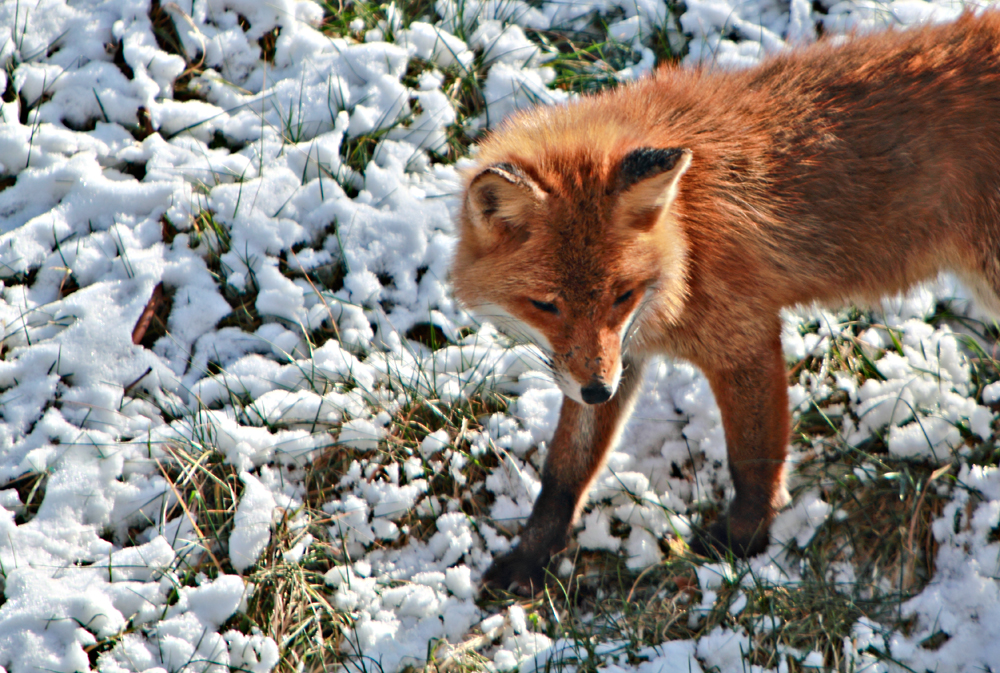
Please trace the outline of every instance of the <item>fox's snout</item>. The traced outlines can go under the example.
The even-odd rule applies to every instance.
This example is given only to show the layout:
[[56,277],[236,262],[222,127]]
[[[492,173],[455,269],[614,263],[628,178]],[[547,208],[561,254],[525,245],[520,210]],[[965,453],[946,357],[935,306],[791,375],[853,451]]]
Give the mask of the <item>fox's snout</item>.
[[602,381],[596,380],[581,388],[580,393],[583,401],[588,404],[599,404],[608,401],[613,395],[615,391],[612,387]]
[[578,330],[577,338],[586,345],[579,348],[569,348],[562,358],[556,358],[553,364],[555,369],[561,372],[561,376],[557,377],[564,394],[577,402],[591,405],[605,403],[613,397],[617,389],[622,370],[620,346],[615,335],[609,330],[602,330],[589,328]]
[[595,375],[584,383],[580,383],[578,379],[573,374],[557,365],[553,368],[559,387],[567,397],[581,404],[595,405],[604,403],[610,400],[616,393],[620,377],[618,373],[608,378]]

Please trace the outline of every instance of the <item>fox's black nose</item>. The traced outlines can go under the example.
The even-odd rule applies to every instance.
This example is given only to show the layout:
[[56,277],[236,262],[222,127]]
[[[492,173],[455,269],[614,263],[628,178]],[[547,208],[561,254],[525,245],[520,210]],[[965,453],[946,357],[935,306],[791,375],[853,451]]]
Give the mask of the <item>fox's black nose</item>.
[[581,388],[581,396],[584,402],[591,404],[599,404],[605,402],[611,398],[613,393],[612,388],[603,382],[595,381]]

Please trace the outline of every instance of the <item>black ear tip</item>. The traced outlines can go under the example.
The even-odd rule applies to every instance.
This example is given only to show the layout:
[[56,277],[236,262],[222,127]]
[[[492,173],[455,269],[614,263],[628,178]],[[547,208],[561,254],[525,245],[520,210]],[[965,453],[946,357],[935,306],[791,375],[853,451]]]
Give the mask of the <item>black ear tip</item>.
[[665,172],[672,169],[683,154],[681,148],[639,148],[626,155],[621,164],[623,173],[627,171],[631,173],[641,174]]
[[685,154],[690,154],[690,151],[680,148],[650,148],[646,147],[633,150],[624,156],[620,164],[618,181],[620,189],[624,189],[646,178],[673,170]]

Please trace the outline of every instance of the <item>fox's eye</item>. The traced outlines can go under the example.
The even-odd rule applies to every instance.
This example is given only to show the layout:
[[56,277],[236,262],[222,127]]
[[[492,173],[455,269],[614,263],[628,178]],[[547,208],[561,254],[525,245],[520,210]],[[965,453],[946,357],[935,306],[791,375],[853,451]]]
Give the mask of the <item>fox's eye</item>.
[[616,299],[613,306],[619,306],[623,304],[628,301],[631,297],[634,291],[630,290],[625,293]]
[[543,302],[534,300],[530,300],[534,307],[541,311],[553,314],[557,314],[559,313],[558,309],[555,304],[547,302]]

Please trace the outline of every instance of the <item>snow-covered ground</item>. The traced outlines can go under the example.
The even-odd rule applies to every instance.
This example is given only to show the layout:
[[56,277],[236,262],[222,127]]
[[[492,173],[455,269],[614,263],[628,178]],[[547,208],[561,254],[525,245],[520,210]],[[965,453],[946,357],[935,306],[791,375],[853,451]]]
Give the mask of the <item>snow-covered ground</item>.
[[[554,429],[561,395],[523,347],[511,347],[488,326],[469,332],[473,320],[451,299],[447,281],[460,162],[431,162],[456,118],[441,72],[486,63],[485,112],[467,126],[485,128],[520,106],[567,99],[525,29],[584,29],[597,11],[609,17],[608,32],[633,58],[617,76],[638,77],[654,65],[649,36],[662,29],[675,46],[689,39],[686,61],[738,67],[825,34],[954,19],[962,8],[955,2],[821,0],[822,13],[807,0],[689,0],[678,17],[660,0],[553,2],[437,0],[434,17],[405,23],[392,5],[380,27],[352,24],[352,35],[333,38],[318,31],[324,10],[310,0],[181,0],[163,4],[187,54],[168,53],[155,37],[148,0],[5,0],[0,6],[0,316],[3,332],[0,377],[0,672],[271,670],[280,645],[261,633],[244,634],[227,625],[255,590],[239,575],[255,564],[282,516],[295,526],[305,493],[302,468],[324,451],[375,449],[393,413],[419,395],[455,402],[487,385],[518,396],[508,410],[463,435],[464,453],[446,431],[428,436],[399,463],[374,453],[350,465],[323,509],[332,520],[328,533],[350,560],[326,574],[330,603],[352,617],[343,642],[387,673],[424,662],[430,642],[459,644],[483,633],[478,652],[497,669],[530,670],[567,653],[568,642],[547,638],[517,605],[495,616],[474,605],[474,588],[492,557],[512,544],[494,525],[527,515],[539,488],[538,465]],[[859,333],[883,380],[807,371],[791,392],[796,408],[845,390],[840,433],[847,445],[882,436],[893,456],[944,461],[982,440],[991,441],[1000,384],[976,389],[964,353],[949,328],[926,323],[938,300],[963,294],[945,279],[881,307],[884,326]],[[697,370],[681,362],[652,364],[632,423],[594,491],[577,540],[585,548],[618,551],[635,570],[662,560],[660,540],[688,530],[694,502],[727,487],[723,431],[708,386]],[[919,595],[902,605],[906,633],[860,619],[842,648],[849,670],[1000,670],[1000,546],[994,532],[1000,518],[1000,469],[964,466],[942,488],[950,497],[934,527],[937,573]],[[163,476],[177,446],[220,454],[239,472],[242,490],[226,554],[234,572],[181,581],[204,554],[196,526]],[[649,661],[632,667],[608,644],[604,671],[746,670],[747,633],[720,628],[696,641],[670,642],[642,653]],[[817,492],[802,496],[775,522],[772,549],[750,563],[755,581],[795,583],[799,570],[783,551],[790,540],[804,545],[834,510]],[[845,329],[845,315],[807,308],[786,316],[785,348],[790,362],[824,352]],[[464,515],[458,501],[427,494],[429,476],[447,470],[470,492],[485,488],[494,495],[489,519]],[[172,300],[167,335],[145,345],[132,343],[135,327],[160,284]],[[344,144],[366,135],[380,138],[371,161],[359,172],[342,161]],[[454,342],[437,352],[405,338],[408,329],[430,321]],[[263,320],[254,332],[218,323],[247,297]],[[402,519],[413,512],[436,519],[436,532],[425,541],[409,535]],[[469,460],[496,451],[502,460],[483,481],[468,482]],[[27,509],[17,488],[33,475],[45,475],[42,500]],[[318,288],[304,273],[343,269],[342,288]],[[714,601],[720,567],[699,571],[704,606]],[[705,456],[691,479],[675,478],[670,466],[689,464],[692,453]],[[413,57],[431,63],[414,83],[404,76]],[[295,565],[311,541],[307,536],[280,561]],[[260,44],[277,30],[272,59],[264,60]],[[949,636],[936,650],[920,644],[939,631]],[[625,540],[610,533],[616,519],[632,526]],[[340,335],[321,344],[311,338],[324,327]],[[816,666],[818,653],[787,654]],[[174,85],[183,76],[185,97],[175,101]],[[207,211],[221,234],[204,228]],[[900,663],[876,663],[875,651]],[[92,659],[93,644],[112,642]]]

